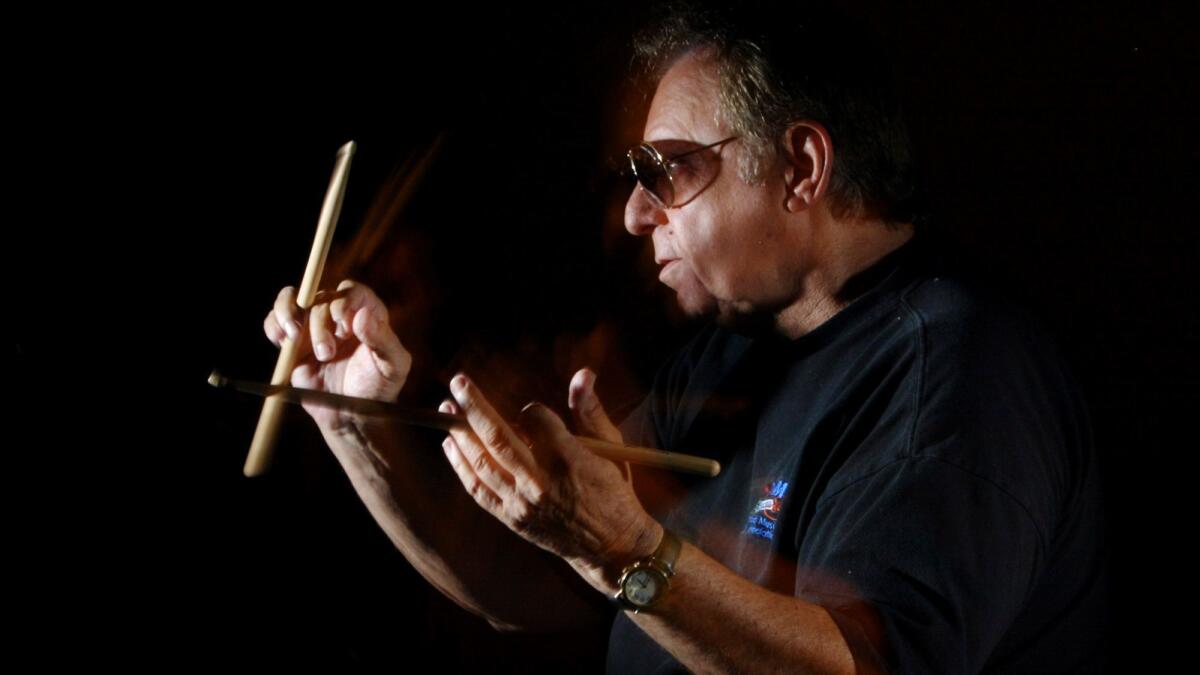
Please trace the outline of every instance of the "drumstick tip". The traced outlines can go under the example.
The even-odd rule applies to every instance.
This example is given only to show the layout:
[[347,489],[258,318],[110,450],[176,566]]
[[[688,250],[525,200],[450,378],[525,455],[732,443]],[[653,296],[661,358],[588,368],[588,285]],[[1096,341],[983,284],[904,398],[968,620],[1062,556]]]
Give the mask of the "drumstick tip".
[[212,387],[223,387],[227,384],[228,380],[216,370],[213,370],[210,374],[207,381]]
[[337,156],[340,157],[344,155],[353,155],[356,149],[356,144],[354,140],[350,140],[338,149]]

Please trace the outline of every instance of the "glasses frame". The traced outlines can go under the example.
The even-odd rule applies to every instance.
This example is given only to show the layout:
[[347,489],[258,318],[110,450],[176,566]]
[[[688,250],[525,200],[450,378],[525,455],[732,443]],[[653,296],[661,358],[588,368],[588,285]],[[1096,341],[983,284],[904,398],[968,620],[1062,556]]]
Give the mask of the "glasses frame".
[[[671,170],[671,163],[681,158],[728,143],[740,137],[735,135],[713,143],[667,157],[663,156],[661,152],[650,142],[644,141],[628,150],[626,154],[629,164],[629,168],[639,187],[647,193],[657,205],[663,208],[676,208],[688,202],[675,203],[675,197],[676,193],[674,179]],[[666,177],[670,188],[670,204],[663,201],[643,180],[637,169],[637,162],[634,158],[634,151],[645,149],[649,155]],[[698,193],[688,198],[689,203]]]

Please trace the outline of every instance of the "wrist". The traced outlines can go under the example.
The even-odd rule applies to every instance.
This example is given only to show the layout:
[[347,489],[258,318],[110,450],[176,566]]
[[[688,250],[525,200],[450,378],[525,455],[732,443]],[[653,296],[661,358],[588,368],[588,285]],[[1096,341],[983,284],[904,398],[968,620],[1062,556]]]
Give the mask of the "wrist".
[[391,469],[386,450],[392,439],[392,431],[380,420],[356,416],[338,427],[322,427],[322,434],[345,470],[382,476],[387,474]]
[[648,517],[642,525],[631,529],[630,535],[625,544],[616,548],[607,558],[603,566],[603,575],[607,586],[605,594],[611,597],[619,590],[618,582],[622,574],[630,565],[651,555],[657,550],[663,539],[665,530],[663,526],[652,518]]

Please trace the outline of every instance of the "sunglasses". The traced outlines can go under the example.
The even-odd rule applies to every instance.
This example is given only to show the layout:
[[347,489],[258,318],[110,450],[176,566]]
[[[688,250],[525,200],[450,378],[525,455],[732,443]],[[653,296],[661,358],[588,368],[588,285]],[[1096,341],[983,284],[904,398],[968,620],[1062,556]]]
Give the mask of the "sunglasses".
[[[712,157],[706,157],[698,153],[723,145],[739,137],[732,136],[711,144],[666,156],[650,142],[644,142],[628,150],[629,170],[640,186],[663,208],[673,208],[685,204],[706,188],[716,177],[719,167]],[[657,144],[665,148],[676,141],[664,141]]]

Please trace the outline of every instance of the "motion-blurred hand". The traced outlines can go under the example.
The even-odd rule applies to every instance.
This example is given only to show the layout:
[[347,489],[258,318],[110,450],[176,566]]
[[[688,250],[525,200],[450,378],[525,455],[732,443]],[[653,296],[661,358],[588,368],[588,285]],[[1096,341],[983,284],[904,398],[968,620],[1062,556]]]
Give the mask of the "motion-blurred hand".
[[[346,279],[337,286],[337,292],[320,292],[305,321],[305,311],[296,304],[296,288],[289,286],[280,290],[273,308],[263,321],[267,338],[280,347],[285,339],[306,341],[290,379],[293,386],[320,390],[332,393],[393,402],[403,387],[411,367],[411,357],[389,324],[387,308],[370,287]],[[305,403],[304,408],[318,424],[331,430],[337,430],[353,421],[352,413]]]

